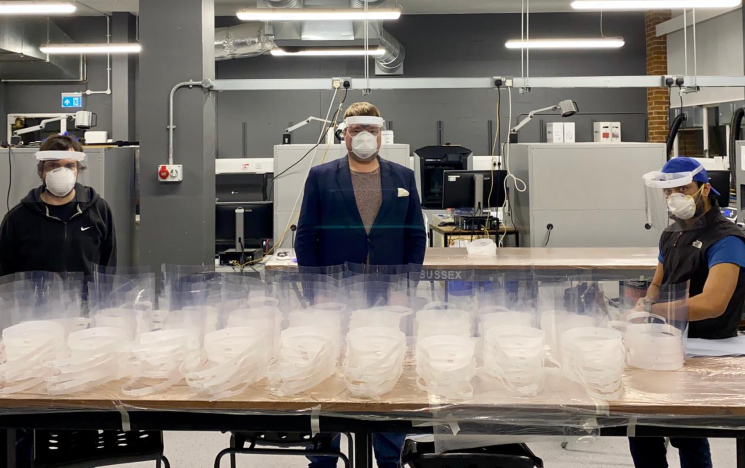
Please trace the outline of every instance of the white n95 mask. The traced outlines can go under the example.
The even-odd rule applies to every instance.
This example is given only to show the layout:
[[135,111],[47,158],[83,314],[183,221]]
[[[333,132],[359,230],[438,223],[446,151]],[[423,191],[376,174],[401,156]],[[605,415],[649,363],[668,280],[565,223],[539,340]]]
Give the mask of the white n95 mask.
[[377,138],[367,131],[363,131],[352,138],[352,150],[357,157],[362,160],[367,160],[372,158],[378,151],[378,145]]
[[58,197],[63,197],[69,194],[74,188],[76,180],[76,175],[74,171],[68,168],[62,167],[51,170],[47,173],[45,183],[47,190],[52,194]]
[[[672,193],[667,200],[667,204],[670,215],[675,218],[682,220],[689,220],[695,216],[697,209],[697,204],[694,196],[687,195],[679,193]],[[697,193],[697,194],[701,194],[701,189]]]

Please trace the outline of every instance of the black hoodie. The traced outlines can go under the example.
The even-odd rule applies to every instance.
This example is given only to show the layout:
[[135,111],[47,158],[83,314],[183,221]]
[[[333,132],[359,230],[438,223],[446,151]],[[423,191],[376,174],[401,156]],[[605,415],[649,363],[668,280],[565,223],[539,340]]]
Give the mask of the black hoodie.
[[0,227],[0,276],[25,271],[82,272],[87,276],[91,275],[92,263],[107,266],[116,266],[116,240],[112,214],[109,206],[91,187],[75,184],[77,211],[66,223],[49,215],[47,207],[40,198],[44,186],[31,190],[25,198],[6,215]]

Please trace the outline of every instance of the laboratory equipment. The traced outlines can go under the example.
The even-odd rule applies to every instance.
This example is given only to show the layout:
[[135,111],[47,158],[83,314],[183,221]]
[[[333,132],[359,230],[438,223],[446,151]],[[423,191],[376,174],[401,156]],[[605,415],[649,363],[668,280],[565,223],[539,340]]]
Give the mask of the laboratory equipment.
[[730,171],[726,170],[717,170],[709,171],[707,170],[712,188],[721,194],[716,198],[721,209],[729,207],[730,201]]
[[666,161],[664,144],[631,143],[611,144],[527,144],[509,145],[509,164],[513,174],[527,184],[524,191],[515,190],[515,180],[508,180],[511,209],[507,215],[521,233],[521,245],[536,247],[657,247],[663,227],[657,226],[648,229],[645,195],[640,178],[645,173],[659,170]]
[[621,122],[595,122],[593,125],[594,143],[619,143],[622,141],[621,136]]
[[[546,111],[552,111],[561,110],[561,117],[566,118],[570,117],[576,114],[579,110],[577,103],[571,100],[563,100],[556,105],[550,106],[540,109],[532,111],[516,126],[510,130],[509,139],[509,143],[518,143],[518,134],[519,130],[532,121],[536,114]],[[563,133],[563,126],[562,128],[562,135]]]
[[504,204],[505,196],[505,179],[508,171],[501,170],[489,171],[453,171],[447,170],[443,172],[442,189],[442,208],[469,208],[473,207],[476,213],[480,213],[487,208],[495,208],[500,207]]
[[459,146],[428,146],[415,151],[414,167],[418,191],[419,191],[423,208],[441,210],[443,202],[443,173],[448,170],[466,170],[469,165],[469,160],[472,155],[472,150]]

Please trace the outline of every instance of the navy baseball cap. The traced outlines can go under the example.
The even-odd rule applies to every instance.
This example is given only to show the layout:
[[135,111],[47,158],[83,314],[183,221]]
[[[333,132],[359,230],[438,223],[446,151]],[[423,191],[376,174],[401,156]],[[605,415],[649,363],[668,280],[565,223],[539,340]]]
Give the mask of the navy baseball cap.
[[[698,169],[702,165],[697,161],[688,157],[677,157],[669,160],[662,169],[662,172],[667,174],[692,172]],[[706,169],[703,169],[693,176],[693,181],[704,183],[711,183]],[[711,190],[716,196],[720,196],[720,194],[712,185]]]

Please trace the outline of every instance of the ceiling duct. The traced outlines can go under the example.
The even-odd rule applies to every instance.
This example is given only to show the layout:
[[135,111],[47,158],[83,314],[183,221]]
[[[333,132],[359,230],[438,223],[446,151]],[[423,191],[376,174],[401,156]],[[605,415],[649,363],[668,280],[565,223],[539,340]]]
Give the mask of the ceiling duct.
[[[396,38],[382,28],[382,22],[375,22],[377,29],[378,40],[376,45],[385,51],[383,55],[375,58],[376,64],[376,74],[403,74],[403,64],[405,57],[405,49]],[[365,0],[351,0],[351,8],[365,8]],[[367,0],[367,7],[379,6],[385,3],[385,0]],[[371,23],[371,31],[373,23]]]
[[378,71],[384,74],[402,74],[403,70],[402,68],[405,57],[405,48],[389,33],[381,28],[380,35],[380,42],[379,46],[385,51],[383,55],[375,58]]
[[265,25],[262,23],[248,23],[230,27],[215,29],[215,61],[222,61],[237,58],[246,58],[255,57],[269,53],[275,46],[273,37],[265,35]]
[[47,43],[73,43],[72,39],[50,20],[45,18],[29,19],[9,18],[0,18],[0,81],[34,81],[38,80],[61,81],[82,80],[82,57],[77,55],[71,56],[48,56],[39,50],[40,45]]
[[271,8],[302,8],[304,4],[303,0],[264,0],[266,5]]
[[[365,0],[351,0],[351,7],[354,8],[364,8],[365,4]],[[368,0],[367,5],[368,3],[368,7],[373,7],[380,6],[385,3],[386,0]]]
[[[273,47],[297,48],[310,47],[364,47],[365,28],[364,21],[276,21],[266,26],[262,23],[248,23],[233,27],[216,29],[215,54],[216,60],[226,60],[237,58],[253,57],[269,53]],[[383,29],[381,21],[369,22],[368,41],[370,49],[383,48],[384,54],[376,58],[376,72],[380,74],[402,74],[405,55],[405,49],[393,36]],[[364,0],[338,0],[332,5],[326,0],[321,3],[316,0],[258,0],[257,8],[310,8],[322,6],[326,8],[364,8]],[[382,6],[386,0],[370,0],[367,6]]]

